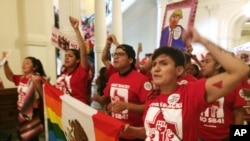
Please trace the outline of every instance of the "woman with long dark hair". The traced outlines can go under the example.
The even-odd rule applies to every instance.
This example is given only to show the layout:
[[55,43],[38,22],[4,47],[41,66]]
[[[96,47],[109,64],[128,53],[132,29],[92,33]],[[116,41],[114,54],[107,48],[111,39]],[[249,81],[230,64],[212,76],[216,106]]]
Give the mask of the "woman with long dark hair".
[[[46,75],[42,64],[40,60],[34,57],[29,56],[24,59],[22,66],[22,74],[14,74],[10,68],[7,61],[4,65],[4,71],[6,76],[8,80],[12,82],[17,86],[18,96],[17,106],[18,112],[18,120],[19,122],[18,135],[20,138],[20,140],[33,141],[38,141],[39,139],[38,140],[39,133],[43,131],[43,100],[42,96],[43,94],[43,89],[42,87],[43,79],[45,80]],[[34,120],[36,118],[37,118],[41,121],[41,125],[36,128],[37,129],[32,128],[24,133],[20,130],[23,128],[26,128],[27,123],[28,123]],[[25,133],[30,132],[36,130],[36,133],[28,134]]]

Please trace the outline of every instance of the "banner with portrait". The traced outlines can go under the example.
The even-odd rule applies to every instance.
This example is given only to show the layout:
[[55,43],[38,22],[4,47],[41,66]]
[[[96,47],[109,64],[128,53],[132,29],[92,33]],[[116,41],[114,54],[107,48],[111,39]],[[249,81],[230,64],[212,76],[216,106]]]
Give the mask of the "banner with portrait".
[[196,11],[197,6],[198,2],[197,0],[184,0],[184,1],[173,3],[166,5],[163,21],[161,35],[160,43],[160,47],[168,46],[169,47],[174,47],[179,49],[182,51],[184,51],[186,43],[182,40],[182,35],[184,31],[188,26],[192,26],[194,23]]

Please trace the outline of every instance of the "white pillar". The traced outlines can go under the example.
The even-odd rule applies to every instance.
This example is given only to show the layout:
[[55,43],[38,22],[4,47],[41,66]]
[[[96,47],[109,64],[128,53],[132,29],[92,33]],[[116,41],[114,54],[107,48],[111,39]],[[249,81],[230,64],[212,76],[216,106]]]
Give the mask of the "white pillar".
[[[101,58],[102,52],[106,42],[107,33],[106,26],[105,17],[106,19],[106,8],[105,1],[103,0],[95,0],[95,13],[94,28],[95,44],[94,48],[95,56],[95,72],[94,81],[98,76],[100,68],[104,65],[103,64]],[[100,106],[98,103],[94,102],[92,102],[91,106],[99,110]]]
[[105,1],[101,0],[95,0],[95,14],[94,27],[95,45],[94,49],[95,53],[95,76],[97,76],[100,68],[104,65],[103,64],[101,60],[101,55],[106,42],[107,32],[105,23],[106,14],[105,5]]
[[60,31],[61,31],[66,34],[70,36],[75,36],[74,30],[73,29],[69,21],[69,16],[70,16],[74,17],[78,19],[81,19],[80,14],[81,16],[81,10],[80,1],[78,0],[59,0],[59,19]]
[[163,15],[165,15],[161,13],[164,13],[165,5],[166,5],[165,2],[164,2],[161,0],[157,0],[157,29],[156,33],[157,31],[156,36],[157,34],[156,41],[156,47],[158,48],[160,45],[160,41],[162,29]]
[[[80,11],[81,11],[80,1],[78,0],[59,0],[59,13],[59,27],[60,31],[67,35],[71,37],[76,37],[75,33],[69,21],[69,16],[71,16],[80,20],[81,19],[80,15],[81,15]],[[60,49],[61,58],[60,58],[63,63],[64,57],[64,55],[65,51],[61,50]],[[59,67],[61,66],[56,66]]]
[[123,37],[122,36],[122,15],[121,4],[121,0],[112,0],[112,26],[111,24],[112,28],[112,33],[116,35],[118,42],[120,43],[124,42],[122,40]]
[[[24,46],[20,46],[20,50],[21,58],[22,59],[28,56],[33,56],[39,59],[42,63],[44,68],[47,75],[47,76],[51,77],[51,81],[55,80],[56,76],[56,58],[55,49],[51,44],[51,38],[47,35],[51,35],[51,28],[54,24],[54,22],[53,17],[54,19],[53,1],[49,0],[46,0],[33,2],[33,0],[23,0],[22,2],[18,2],[20,21],[18,24],[20,28],[20,40],[17,40]],[[49,57],[44,57],[47,56]]]

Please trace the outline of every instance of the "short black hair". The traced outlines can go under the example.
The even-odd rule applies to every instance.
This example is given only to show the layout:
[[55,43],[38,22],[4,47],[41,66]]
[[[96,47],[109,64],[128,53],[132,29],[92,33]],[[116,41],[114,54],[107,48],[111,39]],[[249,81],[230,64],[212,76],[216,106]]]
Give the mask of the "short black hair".
[[160,55],[164,54],[168,56],[173,59],[174,63],[175,61],[175,66],[182,66],[184,67],[186,63],[186,60],[183,52],[180,50],[176,48],[165,46],[163,47],[161,47],[155,50],[152,56],[152,61],[153,61]]

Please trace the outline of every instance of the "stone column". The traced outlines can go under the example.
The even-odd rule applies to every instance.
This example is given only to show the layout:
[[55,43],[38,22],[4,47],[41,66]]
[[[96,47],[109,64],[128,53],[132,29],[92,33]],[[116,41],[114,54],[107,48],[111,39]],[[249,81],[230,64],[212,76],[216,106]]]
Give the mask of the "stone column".
[[115,34],[119,43],[123,43],[122,40],[122,15],[121,4],[121,0],[112,0],[112,26],[111,24],[112,29],[112,33]]
[[[103,64],[101,58],[103,49],[105,45],[106,42],[107,32],[105,19],[106,17],[105,7],[106,8],[104,0],[95,0],[95,15],[94,26],[95,32],[94,30],[95,42],[94,50],[95,54],[95,72],[94,81],[98,76],[100,68],[104,65]],[[91,106],[97,109],[101,108],[99,104],[95,102],[92,102]],[[95,87],[91,90],[96,91]]]
[[59,12],[58,10],[59,16],[59,23],[60,31],[65,32],[67,32],[71,34],[72,35],[73,35],[73,31],[72,26],[71,28],[69,21],[69,17],[68,19],[69,15],[74,16],[72,15],[71,15],[70,8],[71,10],[70,5],[72,1],[68,0],[59,0]]
[[156,41],[156,47],[158,48],[160,45],[160,40],[161,36],[162,26],[164,11],[166,3],[161,0],[157,0],[156,5],[157,3],[157,32],[156,36],[157,34]]
[[20,55],[21,59],[22,59],[28,56],[32,56],[35,57],[41,61],[46,72],[47,76],[51,77],[51,81],[55,80],[56,76],[56,60],[55,49],[51,44],[51,39],[50,41],[51,35],[51,28],[54,24],[54,16],[53,1],[49,0],[45,0],[39,1],[34,2],[33,0],[24,0],[20,1],[17,1],[18,9],[19,24],[20,38],[17,42],[21,44],[20,49]]

